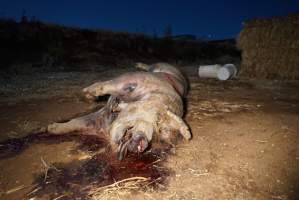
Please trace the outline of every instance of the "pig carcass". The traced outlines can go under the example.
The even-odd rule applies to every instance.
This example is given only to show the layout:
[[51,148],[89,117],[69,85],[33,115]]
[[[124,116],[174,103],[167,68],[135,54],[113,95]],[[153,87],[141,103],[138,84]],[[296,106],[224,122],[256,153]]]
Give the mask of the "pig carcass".
[[159,63],[152,65],[137,63],[136,67],[146,70],[146,72],[136,72],[126,73],[108,81],[103,81],[97,82],[82,90],[89,99],[108,94],[112,96],[112,100],[108,101],[107,105],[99,111],[90,115],[75,119],[65,123],[56,123],[49,126],[48,131],[54,133],[64,133],[76,130],[87,131],[94,134],[103,129],[109,135],[112,145],[117,146],[118,158],[123,159],[128,151],[138,153],[144,152],[152,141],[162,141],[167,143],[171,143],[173,137],[176,137],[176,133],[180,133],[187,141],[192,137],[188,127],[182,119],[184,113],[182,97],[186,96],[187,90],[187,82],[181,73],[173,66],[166,63]]
[[121,102],[118,106],[120,111],[117,118],[113,121],[109,129],[109,132],[112,142],[119,145],[118,152],[120,152],[120,158],[126,151],[139,152],[143,152],[155,136],[159,141],[170,142],[175,133],[179,132],[187,141],[192,137],[188,127],[182,119],[184,111],[182,98],[187,94],[187,82],[181,73],[174,67],[166,63],[159,63],[152,65],[148,65],[139,63],[135,66],[147,70],[147,72],[139,72],[127,73],[108,81],[98,82],[88,87],[83,90],[87,98],[93,98],[104,95],[109,94],[118,98]]

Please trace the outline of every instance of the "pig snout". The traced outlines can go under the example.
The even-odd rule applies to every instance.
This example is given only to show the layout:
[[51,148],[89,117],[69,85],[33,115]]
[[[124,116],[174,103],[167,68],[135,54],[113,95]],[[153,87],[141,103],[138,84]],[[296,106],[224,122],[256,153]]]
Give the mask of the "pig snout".
[[128,150],[131,152],[136,153],[140,153],[144,152],[147,148],[149,144],[149,142],[146,136],[143,132],[138,132],[135,134],[133,134],[132,138],[129,144],[128,145]]
[[131,138],[125,141],[120,141],[117,152],[117,158],[118,160],[122,160],[127,156],[128,152],[135,153],[139,154],[145,151],[149,145],[149,142],[146,136],[143,132],[138,132],[134,134],[133,134]]

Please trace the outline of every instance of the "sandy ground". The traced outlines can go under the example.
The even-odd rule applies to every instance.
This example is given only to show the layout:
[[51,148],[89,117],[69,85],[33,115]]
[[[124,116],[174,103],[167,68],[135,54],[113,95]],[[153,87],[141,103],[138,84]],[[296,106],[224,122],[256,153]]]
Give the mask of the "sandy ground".
[[[193,139],[189,142],[180,142],[177,147],[171,150],[171,155],[158,167],[170,172],[165,181],[154,188],[130,193],[126,192],[117,192],[111,193],[108,199],[266,199],[299,199],[299,82],[258,81],[241,79],[222,82],[215,80],[202,80],[196,77],[196,67],[187,67],[183,69],[190,79],[190,92],[187,98],[187,109],[185,120],[189,124],[193,134]],[[11,138],[19,138],[36,131],[52,122],[70,118],[85,112],[89,112],[99,105],[87,103],[80,95],[80,89],[98,79],[105,79],[132,69],[114,71],[108,70],[95,73],[77,72],[45,74],[34,77],[29,76],[17,77],[13,80],[3,80],[7,86],[0,87],[1,103],[0,109],[1,141]],[[66,164],[90,158],[96,152],[86,151],[73,151],[79,145],[77,141],[67,140],[58,142],[42,143],[33,143],[16,155],[1,157],[0,162],[0,199],[56,199],[46,195],[37,197],[28,195],[36,186],[34,181],[38,174],[45,174],[47,166],[55,165],[55,163]],[[66,196],[53,195],[61,199],[67,199]]]

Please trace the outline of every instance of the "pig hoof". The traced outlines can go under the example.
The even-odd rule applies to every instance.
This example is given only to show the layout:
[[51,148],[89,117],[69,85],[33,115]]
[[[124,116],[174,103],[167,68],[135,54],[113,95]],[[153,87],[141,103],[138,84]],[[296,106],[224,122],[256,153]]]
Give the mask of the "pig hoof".
[[49,125],[48,124],[47,131],[47,132],[52,133],[56,133],[59,126],[59,123],[53,123]]

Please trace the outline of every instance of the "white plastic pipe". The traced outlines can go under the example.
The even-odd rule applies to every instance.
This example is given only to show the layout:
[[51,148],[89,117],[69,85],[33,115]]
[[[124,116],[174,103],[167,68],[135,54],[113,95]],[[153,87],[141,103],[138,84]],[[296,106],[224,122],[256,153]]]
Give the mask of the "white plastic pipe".
[[216,64],[214,65],[209,65],[199,66],[198,73],[199,77],[206,78],[217,78],[218,76],[218,72],[221,67],[221,65]]
[[220,80],[227,80],[232,78],[236,76],[237,72],[237,69],[235,65],[233,64],[227,64],[225,65],[218,70],[217,77]]

